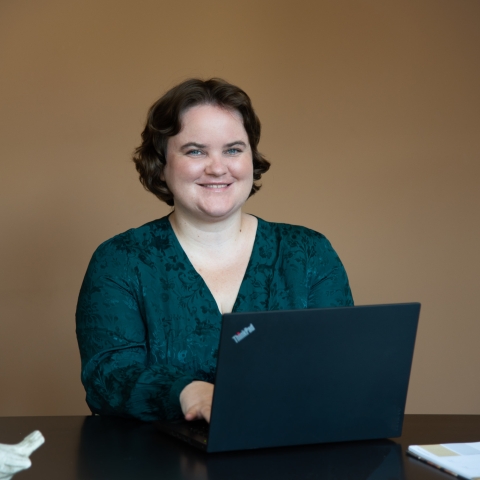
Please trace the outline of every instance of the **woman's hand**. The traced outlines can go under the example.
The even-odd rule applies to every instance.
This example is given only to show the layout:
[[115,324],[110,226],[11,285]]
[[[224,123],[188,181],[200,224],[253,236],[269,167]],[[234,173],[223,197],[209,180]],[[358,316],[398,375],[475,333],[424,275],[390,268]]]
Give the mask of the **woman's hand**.
[[213,396],[214,386],[213,384],[201,381],[194,381],[185,387],[180,394],[180,404],[186,420],[197,420],[204,419],[208,422],[210,422],[211,409]]

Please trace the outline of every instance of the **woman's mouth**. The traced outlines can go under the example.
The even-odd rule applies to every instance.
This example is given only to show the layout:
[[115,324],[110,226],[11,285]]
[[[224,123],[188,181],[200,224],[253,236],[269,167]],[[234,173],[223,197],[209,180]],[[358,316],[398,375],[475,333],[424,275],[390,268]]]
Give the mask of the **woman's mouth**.
[[201,184],[202,187],[212,189],[220,189],[228,187],[231,184]]

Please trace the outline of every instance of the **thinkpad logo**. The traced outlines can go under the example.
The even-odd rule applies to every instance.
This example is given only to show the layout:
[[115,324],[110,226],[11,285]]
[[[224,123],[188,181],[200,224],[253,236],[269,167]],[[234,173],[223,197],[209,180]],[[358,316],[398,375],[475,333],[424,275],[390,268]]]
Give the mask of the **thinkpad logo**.
[[233,336],[232,339],[237,343],[244,339],[247,336],[254,331],[255,331],[253,324],[250,324],[250,325],[246,327],[242,330]]

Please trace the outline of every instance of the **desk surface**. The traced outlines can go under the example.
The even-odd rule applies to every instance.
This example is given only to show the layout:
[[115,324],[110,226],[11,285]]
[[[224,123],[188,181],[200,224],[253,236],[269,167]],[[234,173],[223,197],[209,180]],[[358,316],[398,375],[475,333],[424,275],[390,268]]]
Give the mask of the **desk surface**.
[[377,480],[450,479],[455,478],[404,455],[409,444],[424,444],[480,441],[480,415],[406,415],[402,437],[392,440],[344,443],[215,454],[205,454],[185,444],[162,434],[149,424],[109,417],[82,417],[78,416],[50,417],[0,417],[0,443],[17,443],[33,430],[38,429],[45,435],[46,443],[32,454],[32,468],[16,475],[14,480],[69,480],[150,479],[175,480],[247,480],[286,479]]

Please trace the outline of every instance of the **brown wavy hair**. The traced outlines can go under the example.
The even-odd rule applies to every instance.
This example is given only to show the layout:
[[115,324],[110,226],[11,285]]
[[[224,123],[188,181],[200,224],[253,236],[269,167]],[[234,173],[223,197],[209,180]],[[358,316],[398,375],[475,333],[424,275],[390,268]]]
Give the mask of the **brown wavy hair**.
[[189,79],[172,88],[151,106],[148,113],[146,125],[142,133],[142,143],[135,151],[133,158],[138,172],[140,181],[145,188],[170,206],[174,206],[174,198],[165,181],[161,180],[166,161],[167,145],[169,137],[174,136],[180,132],[182,126],[181,122],[182,114],[191,107],[201,105],[212,105],[237,111],[241,114],[252,152],[254,182],[249,196],[253,195],[260,189],[261,185],[255,183],[270,168],[270,164],[257,149],[261,132],[261,122],[255,113],[248,95],[238,87],[218,78],[213,78],[205,81],[198,79]]

